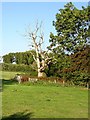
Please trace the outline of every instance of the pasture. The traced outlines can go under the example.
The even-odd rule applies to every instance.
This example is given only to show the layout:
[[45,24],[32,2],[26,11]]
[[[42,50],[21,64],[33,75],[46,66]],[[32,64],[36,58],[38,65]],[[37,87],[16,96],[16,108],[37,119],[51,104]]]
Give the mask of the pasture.
[[28,120],[31,118],[88,118],[88,90],[84,88],[80,87],[72,86],[68,87],[53,85],[47,84],[49,85],[37,84],[18,84],[18,82],[15,82],[10,79],[17,73],[13,72],[2,72],[2,81],[3,85],[2,96],[2,112],[3,120],[6,119],[20,118],[20,120],[23,118]]

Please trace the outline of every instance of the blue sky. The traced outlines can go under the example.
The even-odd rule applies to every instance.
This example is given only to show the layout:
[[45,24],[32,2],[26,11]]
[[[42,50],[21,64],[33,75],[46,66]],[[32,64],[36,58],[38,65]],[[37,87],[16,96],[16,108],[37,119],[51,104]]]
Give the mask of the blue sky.
[[[25,38],[24,38],[23,34],[25,34],[25,29],[29,28],[28,27],[29,24],[31,28],[31,30],[33,30],[35,24],[38,19],[39,23],[42,21],[43,21],[44,40],[44,43],[43,48],[45,49],[49,44],[49,38],[50,32],[55,32],[55,30],[53,26],[52,25],[52,21],[55,20],[55,16],[58,11],[60,8],[64,8],[64,5],[67,3],[65,2],[31,2],[3,2],[2,5],[2,51],[0,51],[0,55],[1,55],[7,54],[11,52],[16,52],[25,51],[29,50],[29,40]],[[85,6],[85,7],[89,4],[86,2],[74,2],[74,4],[77,8],[81,9],[81,6]]]

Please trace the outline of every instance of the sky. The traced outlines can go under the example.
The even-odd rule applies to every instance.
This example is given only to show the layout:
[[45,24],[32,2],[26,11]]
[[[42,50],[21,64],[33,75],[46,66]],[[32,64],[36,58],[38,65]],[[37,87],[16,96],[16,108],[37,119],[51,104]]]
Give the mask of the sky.
[[[47,50],[46,49],[46,47],[49,46],[49,38],[50,32],[51,32],[55,33],[55,29],[52,24],[52,21],[55,20],[55,16],[59,9],[64,8],[64,5],[68,2],[2,2],[2,39],[0,36],[1,42],[1,44],[0,48],[1,48],[0,52],[0,56],[10,53],[15,52],[22,52],[27,51],[31,48],[27,45],[29,45],[29,40],[24,37],[24,35],[28,29],[28,26],[30,26],[31,31],[33,31],[35,27],[35,25],[38,19],[39,24],[42,20],[43,22],[43,26],[42,26],[44,34],[44,40],[43,49]],[[79,9],[81,9],[82,6],[85,6],[85,8],[88,4],[88,2],[73,2],[74,5]],[[1,3],[0,5],[1,7]]]

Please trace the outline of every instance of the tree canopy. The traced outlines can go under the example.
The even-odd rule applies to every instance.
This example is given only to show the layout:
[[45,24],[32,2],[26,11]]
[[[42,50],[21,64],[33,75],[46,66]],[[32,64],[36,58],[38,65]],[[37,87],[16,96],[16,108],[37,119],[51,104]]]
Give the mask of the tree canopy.
[[51,45],[47,48],[54,51],[53,52],[57,53],[58,52],[70,53],[74,53],[84,48],[88,40],[88,31],[89,27],[88,26],[89,22],[88,15],[88,11],[90,7],[84,8],[86,7],[82,7],[82,9],[80,10],[75,7],[72,3],[73,2],[71,2],[67,3],[64,7],[64,9],[60,9],[58,13],[56,15],[56,19],[57,20],[53,21],[53,26],[55,27],[57,34],[58,35],[54,35],[51,31],[50,36],[50,40],[49,40],[51,44],[49,44]]

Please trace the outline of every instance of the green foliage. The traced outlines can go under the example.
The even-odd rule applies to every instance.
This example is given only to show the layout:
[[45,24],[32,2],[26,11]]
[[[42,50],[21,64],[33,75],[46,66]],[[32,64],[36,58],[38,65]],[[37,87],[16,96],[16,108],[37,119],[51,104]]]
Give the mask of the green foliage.
[[12,63],[12,60],[13,56],[14,55],[11,54],[3,56],[3,61],[6,63]]
[[9,53],[8,55],[4,55],[3,58],[4,63],[12,63],[12,60],[15,55],[16,58],[16,63],[18,64],[22,64],[29,65],[33,63],[34,61],[34,60],[30,52],[34,52],[32,53],[35,54],[35,51],[31,50],[33,51],[20,52],[14,53]]
[[48,48],[53,54],[54,56],[57,60],[55,64],[50,64],[48,71],[47,69],[48,76],[57,76],[62,78],[67,81],[69,81],[71,84],[80,85],[83,83],[85,86],[88,78],[89,81],[89,77],[90,77],[88,72],[90,64],[90,48],[88,43],[90,42],[89,39],[90,26],[88,26],[90,21],[88,17],[89,16],[88,11],[90,11],[90,6],[89,6],[86,8],[82,6],[82,9],[80,10],[75,7],[72,3],[71,1],[64,6],[64,9],[60,9],[58,13],[56,15],[56,19],[57,20],[53,21],[53,25],[55,28],[57,32],[55,36],[51,31],[50,36],[50,40],[49,40],[51,44],[50,45]]
[[89,69],[90,67],[90,46],[86,46],[86,48],[84,48],[84,50],[78,52],[68,56],[69,55],[64,55],[62,56],[61,54],[61,56],[57,54],[56,57],[57,61],[54,65],[52,62],[49,66],[49,69],[47,71],[47,76],[56,76],[62,78],[66,81],[70,83],[71,84],[78,85],[82,85],[86,86],[86,83],[90,81]]
[[90,75],[87,73],[83,73],[80,71],[76,71],[72,73],[71,74],[69,78],[69,82],[70,81],[75,85],[77,85],[86,86],[88,81],[90,81]]
[[62,79],[63,75],[62,73],[64,72],[64,69],[70,68],[71,64],[71,58],[67,55],[63,54],[59,55],[60,54],[54,54],[54,56],[56,60],[55,62],[51,62],[49,65],[49,67],[47,71],[48,71],[47,74],[47,76],[54,76],[61,77]]
[[71,56],[72,64],[73,64],[71,68],[72,70],[73,71],[78,70],[76,71],[88,72],[90,64],[90,46],[88,46],[90,45],[86,46],[86,48],[82,51],[76,53],[72,55]]
[[52,43],[51,44],[48,48],[54,50],[52,51],[56,53],[61,51],[62,52],[66,52],[66,51],[71,53],[76,52],[80,50],[84,47],[86,42],[87,42],[88,38],[88,27],[89,29],[88,24],[89,24],[88,15],[88,8],[86,8],[82,7],[82,10],[77,9],[72,3],[72,2],[68,3],[64,6],[64,9],[60,9],[58,13],[56,15],[56,21],[53,21],[53,25],[55,28],[57,32],[57,35],[54,35],[52,32],[50,35],[50,40],[48,40]]
[[2,65],[2,71],[13,71],[20,72],[18,71],[23,72],[29,73],[29,75],[36,76],[37,75],[37,71],[36,71],[32,68],[33,67],[29,65],[25,65],[21,64],[23,65],[19,64],[13,64],[4,63],[0,64],[1,67]]

